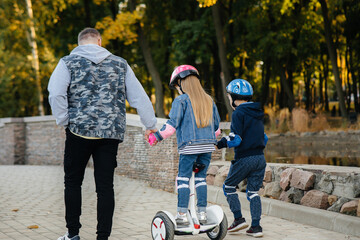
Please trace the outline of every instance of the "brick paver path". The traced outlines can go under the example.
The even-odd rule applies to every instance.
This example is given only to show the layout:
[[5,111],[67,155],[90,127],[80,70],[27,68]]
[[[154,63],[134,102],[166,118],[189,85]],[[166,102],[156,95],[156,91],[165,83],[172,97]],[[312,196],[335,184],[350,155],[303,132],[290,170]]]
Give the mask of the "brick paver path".
[[[64,219],[63,186],[63,169],[59,166],[0,166],[0,240],[38,240],[51,239],[55,240],[66,231]],[[150,188],[143,182],[116,175],[115,180],[116,207],[114,217],[113,230],[110,240],[127,240],[144,239],[151,240],[150,228],[151,220],[158,210],[167,210],[174,213],[176,209],[177,196],[174,194]],[[360,238],[316,228],[264,215],[261,222],[264,230],[264,239],[273,240],[316,240],[321,239],[328,240],[360,240]],[[96,198],[93,175],[93,170],[89,168],[86,172],[83,187],[83,208],[81,220],[83,226],[80,232],[81,240],[95,240],[96,224]],[[233,235],[228,234],[226,238],[230,240],[241,239],[245,240],[254,238],[245,235],[245,230]],[[208,239],[206,234],[194,236],[176,236],[175,239],[195,240]],[[233,220],[228,207],[223,206],[229,222]],[[244,212],[245,217],[250,221],[249,212]],[[32,225],[37,225],[38,229],[28,229]]]

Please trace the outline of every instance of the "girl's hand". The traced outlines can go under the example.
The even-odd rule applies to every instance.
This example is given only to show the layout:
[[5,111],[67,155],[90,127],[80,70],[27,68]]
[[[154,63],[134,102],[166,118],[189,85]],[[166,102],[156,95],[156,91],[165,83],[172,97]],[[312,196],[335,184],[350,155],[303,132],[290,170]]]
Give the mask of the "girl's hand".
[[152,133],[157,132],[157,129],[150,129],[152,130],[147,129],[145,132],[144,136],[145,136],[146,141],[149,141],[149,135]]
[[157,143],[158,142],[154,134],[152,133],[150,133],[148,139],[148,141],[151,146],[155,146]]

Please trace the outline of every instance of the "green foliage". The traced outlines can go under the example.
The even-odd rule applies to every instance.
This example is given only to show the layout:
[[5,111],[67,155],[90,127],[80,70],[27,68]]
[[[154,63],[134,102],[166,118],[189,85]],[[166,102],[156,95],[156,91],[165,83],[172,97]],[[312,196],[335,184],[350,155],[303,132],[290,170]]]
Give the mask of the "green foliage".
[[[126,58],[150,96],[155,92],[138,40],[137,26],[140,24],[151,49],[151,53],[164,87],[166,107],[170,108],[171,99],[175,95],[167,87],[169,77],[174,66],[185,63],[194,65],[198,68],[209,91],[221,103],[220,73],[221,69],[218,57],[218,48],[213,23],[212,8],[215,3],[220,11],[230,70],[232,77],[248,79],[254,86],[257,100],[264,94],[264,80],[267,67],[270,75],[268,100],[279,104],[284,95],[280,79],[281,67],[286,69],[287,78],[295,94],[303,94],[299,82],[307,74],[319,76],[324,74],[323,60],[327,53],[324,35],[323,20],[319,1],[315,0],[302,1],[298,0],[185,0],[181,1],[173,0],[138,0],[136,11],[130,12],[126,0],[32,0],[39,52],[41,81],[44,95],[47,99],[47,83],[52,71],[61,57],[68,54],[76,46],[78,33],[85,27],[97,27],[102,33],[104,46],[112,52]],[[0,117],[30,116],[38,114],[34,77],[31,62],[31,51],[27,38],[28,21],[24,0],[1,0],[0,5]],[[338,53],[342,60],[341,74],[345,83],[348,77],[351,85],[354,81],[359,82],[360,38],[360,1],[342,0],[327,0],[334,38]],[[327,90],[330,95],[334,86],[330,65]],[[50,115],[50,109],[45,98],[46,113]],[[353,73],[349,74],[351,56]],[[346,93],[350,94],[349,88],[346,84]],[[349,64],[345,66],[345,58]]]
[[171,47],[173,56],[179,64],[187,62],[194,64],[200,64],[203,62],[209,62],[212,57],[212,53],[209,51],[209,47],[213,47],[214,32],[209,25],[208,19],[204,16],[198,20],[172,21],[171,24],[171,35],[174,40]]

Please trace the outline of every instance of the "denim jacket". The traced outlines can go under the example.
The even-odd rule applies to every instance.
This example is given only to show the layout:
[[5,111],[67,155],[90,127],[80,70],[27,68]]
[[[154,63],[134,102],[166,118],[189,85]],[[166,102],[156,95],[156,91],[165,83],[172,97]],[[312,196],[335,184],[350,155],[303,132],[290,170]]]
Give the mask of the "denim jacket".
[[220,119],[218,111],[214,102],[213,105],[213,120],[209,126],[202,128],[197,128],[196,122],[191,103],[189,96],[186,94],[182,94],[173,100],[172,106],[167,123],[176,129],[176,133],[178,149],[180,149],[188,145],[194,145],[203,144],[216,143],[215,131],[219,128]]

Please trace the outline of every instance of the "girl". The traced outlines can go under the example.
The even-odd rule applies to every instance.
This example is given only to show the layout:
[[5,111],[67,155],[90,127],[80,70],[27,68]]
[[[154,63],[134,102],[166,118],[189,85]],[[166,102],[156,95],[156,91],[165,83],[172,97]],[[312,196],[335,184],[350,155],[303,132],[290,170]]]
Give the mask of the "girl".
[[197,206],[198,216],[200,223],[204,224],[207,220],[206,212],[207,200],[206,174],[211,158],[211,154],[215,149],[216,138],[220,133],[219,125],[220,119],[217,108],[211,97],[203,89],[199,81],[200,77],[198,71],[193,66],[187,65],[182,65],[175,68],[171,76],[169,87],[178,91],[180,95],[173,101],[169,117],[170,118],[160,131],[150,134],[148,142],[152,145],[169,137],[176,131],[178,150],[180,155],[179,162],[179,167],[177,179],[178,203],[176,221],[177,225],[188,225],[189,223],[186,214],[188,207],[190,190],[189,187],[189,181],[191,177],[194,162],[204,164],[206,167],[195,175],[195,185],[198,199]]

